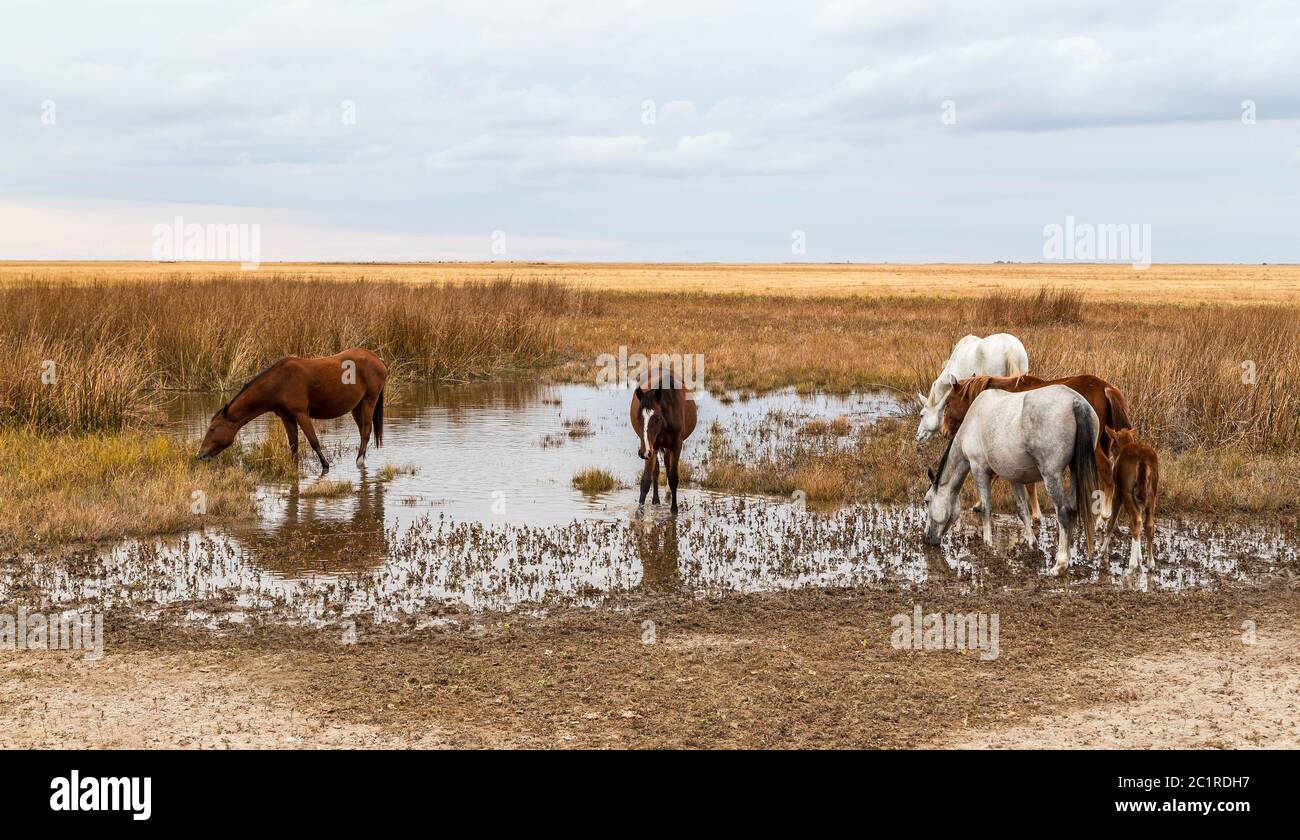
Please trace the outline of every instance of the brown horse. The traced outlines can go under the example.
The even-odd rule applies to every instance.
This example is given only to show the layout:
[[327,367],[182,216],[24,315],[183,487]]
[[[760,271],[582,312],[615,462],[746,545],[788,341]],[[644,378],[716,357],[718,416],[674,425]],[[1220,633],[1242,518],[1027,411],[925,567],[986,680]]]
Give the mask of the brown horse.
[[302,429],[321,463],[322,475],[328,473],[329,464],[322,451],[312,420],[337,418],[350,411],[361,434],[356,465],[362,466],[373,427],[376,446],[383,446],[383,395],[388,373],[387,367],[377,355],[366,349],[352,348],[332,356],[311,358],[284,357],[254,377],[224,406],[213,416],[198,453],[200,459],[210,458],[230,445],[242,427],[260,415],[273,411],[283,422],[295,461],[298,456],[298,428]]
[[1113,483],[1115,493],[1102,546],[1102,557],[1107,558],[1111,537],[1115,529],[1121,502],[1130,515],[1132,540],[1128,572],[1135,571],[1141,561],[1140,539],[1145,538],[1150,565],[1156,566],[1154,547],[1154,523],[1159,476],[1158,457],[1151,447],[1136,440],[1133,430],[1108,428],[1109,444],[1108,454],[1113,464]]
[[[1119,389],[1099,377],[1088,375],[1081,375],[1055,379],[1044,379],[1028,375],[1011,377],[997,377],[981,376],[967,378],[956,383],[945,405],[942,428],[945,435],[951,437],[960,426],[973,400],[986,389],[1021,392],[1056,384],[1065,385],[1084,397],[1096,413],[1102,428],[1131,429],[1126,401]],[[1104,497],[1101,512],[1109,511],[1114,489],[1111,477],[1111,465],[1107,450],[1108,440],[1107,433],[1103,431],[1094,452],[1101,491]],[[1030,491],[1036,508],[1036,485]]]
[[671,499],[671,509],[674,514],[678,511],[677,493],[680,453],[685,440],[695,429],[697,418],[695,400],[687,398],[684,388],[656,387],[637,387],[633,394],[630,409],[631,425],[639,440],[638,456],[646,460],[640,484],[639,504],[644,504],[647,493],[653,488],[653,503],[658,504],[659,453],[663,452],[663,458]]

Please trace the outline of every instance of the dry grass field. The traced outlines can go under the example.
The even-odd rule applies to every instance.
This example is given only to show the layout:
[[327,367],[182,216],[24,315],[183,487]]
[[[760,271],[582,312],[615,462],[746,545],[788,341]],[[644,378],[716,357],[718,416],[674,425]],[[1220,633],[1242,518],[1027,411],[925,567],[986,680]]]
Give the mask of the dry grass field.
[[[1220,265],[1156,264],[1137,272],[1129,264],[1082,264],[1056,263],[889,265],[795,263],[773,264],[544,263],[503,261],[499,262],[393,264],[267,263],[246,275],[266,279],[309,276],[324,279],[391,281],[422,283],[490,281],[509,276],[521,280],[549,280],[590,290],[664,293],[673,292],[814,296],[886,296],[960,298],[976,296],[995,290],[1028,291],[1045,286],[1074,288],[1090,301],[1192,304],[1208,303],[1229,304],[1300,303],[1300,265]],[[239,267],[226,263],[82,262],[0,262],[0,284],[22,278],[82,282],[92,279],[137,279],[141,277],[208,277],[228,274]]]
[[[228,392],[283,354],[322,355],[355,345],[371,347],[390,362],[398,388],[403,382],[490,377],[509,372],[577,382],[595,382],[598,356],[619,352],[704,354],[706,387],[739,395],[786,387],[836,393],[887,387],[904,397],[926,389],[959,336],[1009,330],[1023,339],[1037,375],[1095,373],[1125,391],[1141,436],[1157,446],[1166,465],[1161,509],[1224,513],[1298,512],[1294,497],[1276,476],[1300,474],[1300,396],[1300,271],[1293,267],[1153,266],[1147,273],[1104,266],[424,266],[304,266],[300,275],[281,265],[247,273],[204,264],[8,264],[0,265],[0,431],[7,452],[28,452],[33,438],[49,441],[41,456],[69,461],[59,474],[75,477],[104,452],[129,481],[100,483],[128,489],[117,512],[108,493],[92,518],[53,515],[69,484],[52,481],[47,498],[30,481],[32,458],[7,458],[1,483],[41,515],[6,528],[3,537],[19,542],[99,538],[175,527],[176,512],[141,501],[162,499],[187,470],[185,447],[171,447],[168,469],[157,469],[157,451],[141,444],[163,395],[178,388]],[[758,460],[714,446],[697,480],[718,490],[788,494],[793,486],[824,502],[914,499],[930,456],[910,443],[914,424],[904,419],[857,431],[856,446],[846,450],[815,429]],[[272,457],[262,442],[250,441],[221,462],[257,476],[292,474],[293,467]],[[78,446],[78,435],[120,435],[119,446]],[[53,360],[57,383],[42,380],[43,364]]]
[[[602,353],[702,353],[706,388],[730,401],[778,387],[843,393],[884,387],[903,397],[926,388],[960,335],[1008,330],[1023,338],[1036,374],[1097,373],[1125,390],[1141,435],[1158,446],[1162,461],[1161,513],[1229,524],[1300,516],[1290,476],[1300,475],[1300,273],[1293,268],[1155,266],[1145,273],[1099,266],[275,266],[235,273],[227,266],[120,264],[0,265],[0,510],[0,559],[22,567],[26,550],[58,554],[75,574],[79,542],[185,530],[195,487],[207,493],[207,522],[249,517],[250,492],[260,482],[297,480],[282,438],[243,440],[213,463],[197,464],[191,446],[153,428],[163,400],[178,388],[228,393],[281,354],[322,354],[350,344],[370,345],[391,363],[395,403],[408,383],[514,376],[593,383]],[[823,588],[729,597],[650,591],[601,607],[465,615],[455,631],[367,623],[359,644],[338,644],[337,633],[255,620],[216,633],[181,621],[193,604],[177,603],[159,622],[110,611],[102,663],[38,655],[0,659],[1,746],[997,746],[1295,746],[1296,604],[1293,574],[1270,589],[1215,587],[1193,592],[1131,591],[1113,580],[1058,588],[1019,577],[995,551],[978,555],[992,582],[974,596],[968,579],[941,571],[915,591]],[[914,445],[915,417],[859,425],[835,416],[800,422],[773,412],[758,422],[777,430],[780,445],[760,452],[738,449],[714,429],[700,428],[704,456],[687,465],[698,484],[733,493],[807,493],[808,502],[917,501],[935,450]],[[920,655],[887,645],[891,616],[917,601],[936,609],[967,610],[973,599],[1003,619],[1003,656],[991,667],[971,656]],[[568,466],[562,480],[595,493],[620,483],[616,473]],[[304,497],[354,493],[349,482],[322,481],[303,491]],[[1259,623],[1260,645],[1237,641],[1244,619]],[[642,621],[657,623],[659,643],[643,644]],[[56,361],[54,384],[39,379],[46,360]]]

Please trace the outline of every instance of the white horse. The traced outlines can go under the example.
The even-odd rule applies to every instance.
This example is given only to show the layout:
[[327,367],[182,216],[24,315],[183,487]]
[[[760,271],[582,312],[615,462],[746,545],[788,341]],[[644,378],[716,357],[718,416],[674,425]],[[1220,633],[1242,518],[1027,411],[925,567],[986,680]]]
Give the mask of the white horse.
[[944,406],[957,380],[978,375],[1001,376],[1013,376],[1029,372],[1029,362],[1024,346],[1018,338],[1006,333],[999,333],[982,338],[969,334],[957,342],[938,377],[934,380],[928,396],[915,394],[922,410],[916,440],[921,443],[931,438],[940,428]]
[[[1094,451],[1099,433],[1099,419],[1085,398],[1065,385],[1053,385],[1017,394],[993,389],[984,391],[973,402],[961,426],[946,448],[938,467],[929,471],[931,484],[925,498],[929,518],[924,537],[925,544],[936,545],[960,514],[960,491],[968,472],[974,475],[981,503],[984,542],[992,544],[990,485],[994,474],[1011,482],[1027,543],[1032,546],[1034,539],[1025,486],[1042,480],[1055,506],[1058,525],[1056,561],[1049,574],[1058,575],[1069,566],[1072,527],[1077,520],[1082,524],[1088,553],[1092,552],[1095,521],[1092,499],[1098,483]],[[1073,500],[1065,495],[1063,476],[1067,466],[1071,473]]]

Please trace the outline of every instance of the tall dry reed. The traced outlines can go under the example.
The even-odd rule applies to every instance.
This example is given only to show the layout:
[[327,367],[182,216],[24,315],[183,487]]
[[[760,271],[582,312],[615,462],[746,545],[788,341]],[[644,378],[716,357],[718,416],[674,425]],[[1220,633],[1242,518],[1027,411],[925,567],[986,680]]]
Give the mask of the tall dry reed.
[[[0,288],[0,424],[62,430],[112,428],[127,424],[147,409],[152,388],[232,389],[283,355],[327,355],[351,346],[365,346],[386,359],[399,377],[466,378],[489,375],[505,369],[536,367],[554,360],[557,342],[556,315],[583,310],[585,294],[548,283],[503,281],[441,286],[283,278],[270,280],[235,275],[205,279],[156,277],[118,282],[69,284],[17,283]],[[59,377],[53,384],[40,378],[51,362]]]

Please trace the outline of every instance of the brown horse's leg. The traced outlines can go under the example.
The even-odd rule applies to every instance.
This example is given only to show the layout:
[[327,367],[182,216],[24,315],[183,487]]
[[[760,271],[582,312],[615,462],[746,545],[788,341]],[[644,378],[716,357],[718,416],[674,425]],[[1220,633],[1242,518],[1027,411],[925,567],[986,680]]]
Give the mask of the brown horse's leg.
[[291,454],[296,467],[299,460],[299,446],[298,427],[293,415],[287,413],[279,415],[285,429]]
[[329,472],[329,463],[324,455],[310,417],[307,413],[303,413],[296,416],[297,423],[302,429],[310,444],[320,460],[322,469],[322,477]]
[[667,472],[667,480],[671,498],[671,512],[676,514],[678,510],[677,490],[679,478],[678,470],[680,455],[680,446],[672,450],[665,450],[665,465]]
[[658,452],[654,452],[653,457],[652,497],[652,504],[659,504],[660,501],[658,488],[659,484],[660,466]]
[[352,410],[352,415],[358,427],[360,437],[360,441],[356,463],[359,468],[363,465],[370,438],[372,433],[374,402],[364,399]]
[[1042,518],[1037,491],[1038,483],[1029,484],[1028,488],[1030,507],[1030,512],[1032,519],[1037,520]]
[[[655,457],[652,451],[644,461],[643,472],[640,483],[639,504],[644,505],[646,497],[650,490],[652,482],[654,479]],[[657,490],[656,492],[656,501],[657,499]]]

